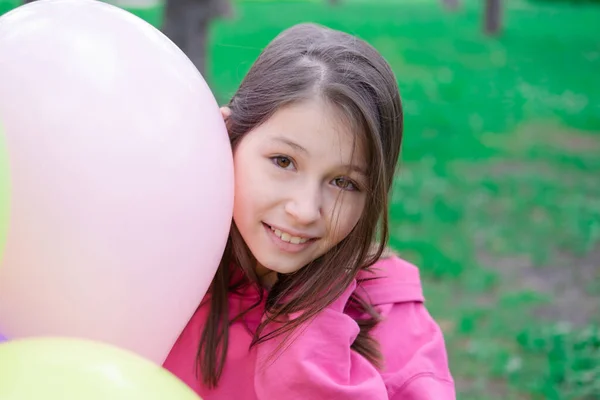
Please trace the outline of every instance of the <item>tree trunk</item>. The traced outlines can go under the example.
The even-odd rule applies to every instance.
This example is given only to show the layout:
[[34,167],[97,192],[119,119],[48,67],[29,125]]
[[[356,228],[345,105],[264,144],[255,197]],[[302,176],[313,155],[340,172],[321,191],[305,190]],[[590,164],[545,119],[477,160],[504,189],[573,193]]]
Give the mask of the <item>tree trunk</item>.
[[457,0],[442,0],[444,7],[448,10],[453,11],[458,10],[459,6],[459,1]]
[[484,29],[485,33],[489,35],[495,35],[499,33],[501,28],[501,0],[486,0],[485,6]]
[[212,19],[222,16],[230,16],[232,12],[231,3],[227,0],[167,0],[166,3],[164,25],[162,31],[168,37],[186,54],[205,78],[206,80],[207,55],[209,27]]

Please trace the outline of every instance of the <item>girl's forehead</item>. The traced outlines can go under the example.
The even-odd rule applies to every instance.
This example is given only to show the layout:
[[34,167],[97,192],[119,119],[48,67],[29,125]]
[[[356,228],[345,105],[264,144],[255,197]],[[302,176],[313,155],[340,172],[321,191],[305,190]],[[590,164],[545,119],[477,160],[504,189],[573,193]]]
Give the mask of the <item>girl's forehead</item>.
[[335,107],[323,101],[313,100],[291,104],[281,108],[268,120],[253,132],[258,134],[260,141],[266,144],[283,145],[312,157],[326,157],[330,159],[337,159],[344,164],[355,163],[366,163],[362,135],[357,135],[355,128]]

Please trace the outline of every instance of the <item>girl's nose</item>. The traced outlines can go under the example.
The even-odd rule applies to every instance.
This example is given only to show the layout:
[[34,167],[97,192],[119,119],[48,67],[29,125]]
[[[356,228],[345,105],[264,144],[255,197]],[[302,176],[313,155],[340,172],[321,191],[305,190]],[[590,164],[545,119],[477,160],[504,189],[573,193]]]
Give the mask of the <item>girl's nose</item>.
[[306,185],[301,188],[299,188],[286,204],[285,211],[296,220],[299,224],[308,225],[315,222],[321,217],[322,209],[322,194],[319,185],[311,185],[313,187],[308,187],[309,185]]

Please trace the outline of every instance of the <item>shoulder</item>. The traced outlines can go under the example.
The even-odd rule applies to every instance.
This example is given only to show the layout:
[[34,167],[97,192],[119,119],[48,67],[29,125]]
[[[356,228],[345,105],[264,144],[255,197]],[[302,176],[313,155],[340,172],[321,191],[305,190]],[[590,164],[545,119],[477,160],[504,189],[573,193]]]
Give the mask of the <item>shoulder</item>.
[[454,384],[449,368],[445,342],[442,330],[426,308],[419,271],[417,267],[393,253],[389,253],[366,270],[361,272],[357,278],[357,292],[377,308],[382,317],[381,321],[372,332],[373,338],[377,340],[384,357],[384,369],[380,372],[386,384],[390,398],[415,399],[437,399],[441,400],[454,399]]
[[[454,390],[453,379],[450,371],[445,340],[443,333],[439,325],[430,314],[423,302],[404,302],[381,306],[380,309],[383,319],[372,332],[372,336],[377,340],[384,358],[384,368],[381,373],[390,394],[404,395],[403,399],[435,399],[446,400],[454,397],[431,397],[434,388],[450,392]],[[422,384],[429,381],[427,385]]]
[[425,373],[417,376],[405,383],[400,389],[389,395],[389,399],[394,400],[456,400],[456,391],[454,381],[450,378],[442,378],[430,373]]
[[389,303],[416,302],[423,302],[424,298],[423,293],[419,270],[417,267],[388,250],[379,260],[368,268],[360,272],[357,277],[357,294],[363,296],[373,305],[377,305]]

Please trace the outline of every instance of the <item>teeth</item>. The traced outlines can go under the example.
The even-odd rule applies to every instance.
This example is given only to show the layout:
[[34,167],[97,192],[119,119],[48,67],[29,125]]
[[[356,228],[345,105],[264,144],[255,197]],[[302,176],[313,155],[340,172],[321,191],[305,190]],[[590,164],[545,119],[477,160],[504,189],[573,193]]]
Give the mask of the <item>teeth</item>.
[[310,239],[292,236],[289,234],[278,229],[272,228],[271,228],[275,235],[279,237],[282,241],[288,242],[294,244],[302,244],[308,241]]

